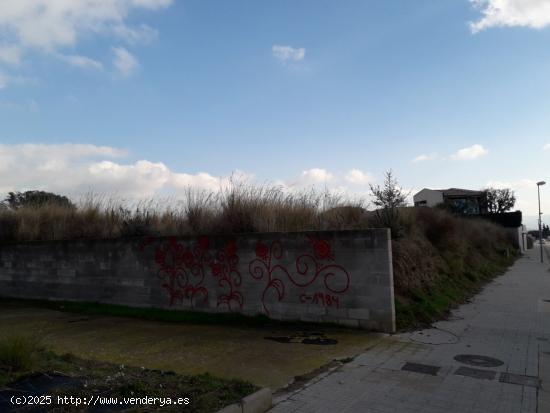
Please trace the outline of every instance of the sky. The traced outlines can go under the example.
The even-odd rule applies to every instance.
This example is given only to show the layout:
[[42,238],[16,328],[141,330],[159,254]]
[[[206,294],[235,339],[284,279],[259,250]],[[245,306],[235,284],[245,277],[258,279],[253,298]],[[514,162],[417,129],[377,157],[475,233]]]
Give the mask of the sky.
[[148,198],[180,193],[190,186],[216,190],[233,176],[295,188],[314,185],[346,193],[368,196],[369,183],[380,184],[386,171],[391,168],[402,186],[413,193],[423,188],[461,188],[512,187],[528,226],[535,227],[538,209],[536,181],[549,180],[541,192],[542,210],[550,211],[550,0],[341,0],[262,0],[1,0],[0,9],[0,196],[14,190],[42,189],[75,196],[91,191],[131,198]]

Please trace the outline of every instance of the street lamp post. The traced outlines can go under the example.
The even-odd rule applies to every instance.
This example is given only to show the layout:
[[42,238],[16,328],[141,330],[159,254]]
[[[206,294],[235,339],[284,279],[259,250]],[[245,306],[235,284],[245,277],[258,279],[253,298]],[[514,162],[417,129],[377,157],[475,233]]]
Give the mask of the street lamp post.
[[538,196],[539,217],[538,223],[539,225],[539,236],[540,252],[540,256],[541,264],[543,261],[543,255],[542,234],[542,226],[541,215],[542,215],[540,207],[540,188],[541,186],[546,184],[546,182],[544,181],[539,181],[541,182],[537,182]]

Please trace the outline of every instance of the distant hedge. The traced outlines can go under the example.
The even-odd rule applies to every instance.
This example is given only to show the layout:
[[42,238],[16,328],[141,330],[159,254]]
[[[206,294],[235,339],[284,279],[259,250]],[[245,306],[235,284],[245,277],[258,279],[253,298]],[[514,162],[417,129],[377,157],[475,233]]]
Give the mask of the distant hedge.
[[480,217],[501,225],[507,227],[516,228],[522,225],[522,211],[514,211],[516,212],[496,213],[492,213],[481,215]]

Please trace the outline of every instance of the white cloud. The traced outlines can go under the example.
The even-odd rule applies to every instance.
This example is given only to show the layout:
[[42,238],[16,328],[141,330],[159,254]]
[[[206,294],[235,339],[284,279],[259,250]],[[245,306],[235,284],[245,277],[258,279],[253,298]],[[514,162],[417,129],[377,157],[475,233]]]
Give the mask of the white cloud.
[[[206,173],[191,174],[172,171],[163,163],[141,160],[131,163],[117,162],[117,158],[127,157],[126,151],[114,147],[79,144],[24,144],[10,145],[0,144],[0,196],[8,191],[38,189],[52,191],[72,196],[78,196],[90,192],[137,199],[152,197],[167,191],[176,192],[188,187],[215,190],[229,183],[232,177],[216,177]],[[246,175],[240,172],[236,178],[240,179]]]
[[28,143],[12,145],[0,144],[0,170],[9,170],[13,168],[17,168],[17,163],[19,162],[26,167],[32,168],[31,162],[39,164],[44,161],[50,159],[62,166],[66,166],[71,159],[78,159],[100,157],[121,157],[126,155],[126,151],[108,146],[99,146],[88,144],[42,144]]
[[548,143],[544,145],[543,148],[544,151],[550,151],[550,143]]
[[19,65],[21,58],[21,49],[17,46],[11,45],[9,46],[0,46],[0,62],[6,63],[12,65]]
[[277,45],[273,45],[272,50],[273,56],[280,60],[284,62],[291,60],[292,61],[299,61],[305,59],[305,48],[294,48],[290,46]]
[[312,184],[325,183],[333,179],[333,175],[324,169],[318,168],[314,168],[307,170],[303,171],[301,175],[300,183],[307,185],[308,184]]
[[59,55],[60,59],[64,61],[73,66],[85,69],[102,70],[104,65],[98,61],[85,56],[77,55]]
[[158,37],[158,31],[145,24],[143,24],[136,28],[132,28],[125,25],[116,26],[113,30],[116,35],[131,44],[146,43],[150,43]]
[[352,169],[346,174],[345,179],[346,182],[356,185],[366,185],[371,182],[373,181],[373,177],[367,173],[364,172],[358,169]]
[[[144,24],[133,26],[127,23],[129,14],[140,9],[153,10],[169,7],[174,0],[0,0],[0,33],[2,33],[2,43],[0,47],[0,63],[15,65],[19,64],[22,56],[26,53],[38,50],[47,54],[62,54],[64,48],[75,48],[82,37],[89,36],[115,37],[132,44],[149,42],[157,36],[156,30]],[[99,68],[101,63],[75,54],[64,59],[67,63],[82,67]]]
[[458,150],[457,152],[451,155],[451,159],[456,160],[472,160],[486,155],[489,152],[483,146],[478,144],[471,145],[472,146]]
[[155,10],[166,7],[172,4],[172,0],[18,0],[1,0],[0,5],[0,27],[15,44],[25,47],[42,49],[48,51],[56,50],[61,47],[74,46],[79,37],[86,33],[115,33],[122,27],[126,27],[125,21],[131,10],[142,8]]
[[122,47],[113,47],[112,50],[114,54],[113,64],[118,71],[124,76],[129,76],[138,68],[139,64],[137,60],[129,51]]
[[536,188],[536,181],[529,179],[522,179],[518,181],[504,181],[494,180],[487,182],[487,187],[499,189],[503,189],[510,188],[514,190],[526,189],[531,188]]
[[411,162],[416,163],[433,160],[437,159],[437,154],[433,153],[431,154],[422,154],[412,159]]
[[482,13],[482,17],[478,21],[470,23],[471,30],[475,33],[493,27],[512,27],[516,26],[540,29],[550,25],[550,2],[547,0],[469,0]]
[[3,73],[0,69],[0,90],[12,84],[24,84],[33,83],[35,79],[25,78],[27,77],[15,76],[10,75]]

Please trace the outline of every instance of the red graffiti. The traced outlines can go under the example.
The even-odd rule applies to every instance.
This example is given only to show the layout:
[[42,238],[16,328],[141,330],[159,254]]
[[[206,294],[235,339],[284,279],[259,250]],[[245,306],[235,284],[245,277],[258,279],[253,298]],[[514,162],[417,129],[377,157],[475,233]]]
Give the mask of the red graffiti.
[[269,292],[274,290],[279,302],[285,297],[285,285],[281,277],[288,279],[294,287],[307,287],[313,284],[318,277],[322,277],[325,288],[331,293],[340,294],[344,293],[349,289],[350,277],[347,271],[340,265],[324,262],[334,260],[331,246],[329,242],[309,235],[308,239],[312,245],[313,255],[309,254],[300,255],[295,261],[296,269],[296,275],[278,262],[283,257],[283,249],[280,241],[272,242],[270,248],[259,240],[256,245],[256,258],[249,263],[249,273],[254,279],[259,280],[266,278],[267,283],[262,295],[262,305],[265,312],[269,315],[269,310],[266,305],[266,297]]
[[[207,276],[215,278],[219,287],[224,291],[217,296],[217,307],[226,306],[230,311],[243,309],[244,298],[239,289],[243,281],[239,270],[239,259],[236,242],[232,239],[217,251],[212,251],[210,239],[204,236],[198,238],[193,245],[183,245],[174,237],[169,238],[154,251],[154,259],[158,269],[157,275],[161,282],[161,287],[166,290],[171,305],[189,300],[193,303],[208,303],[209,291],[204,284]],[[265,279],[266,284],[261,296],[262,305],[265,313],[269,315],[268,300],[269,294],[275,294],[275,300],[283,301],[289,281],[291,286],[302,288],[311,287],[318,279],[322,279],[322,284],[326,291],[309,294],[304,292],[300,296],[300,302],[339,308],[340,304],[339,295],[344,293],[349,289],[350,275],[342,266],[335,263],[334,253],[330,242],[314,236],[307,236],[311,248],[310,252],[298,256],[295,260],[295,269],[288,269],[282,261],[284,253],[281,241],[273,241],[269,245],[261,241],[256,242],[255,257],[249,264],[249,273],[257,281]],[[155,241],[149,236],[139,246],[140,252]]]
[[269,252],[269,247],[261,242],[259,240],[256,245],[256,257],[261,259],[263,260],[267,260]]
[[[239,260],[237,253],[236,242],[232,240],[227,243],[222,250],[214,254],[209,252],[210,242],[209,237],[203,236],[198,238],[195,244],[191,247],[187,247],[179,243],[175,237],[168,238],[167,242],[159,246],[154,253],[155,261],[159,268],[157,275],[161,281],[161,285],[167,292],[171,306],[178,302],[182,303],[185,298],[195,302],[202,297],[202,303],[206,303],[208,299],[208,290],[203,284],[208,273],[218,279],[218,286],[227,289],[226,293],[219,296],[217,302],[217,306],[226,305],[229,310],[233,310],[233,302],[242,310],[243,302],[243,295],[235,288],[241,285],[241,275],[237,268]],[[147,239],[138,247],[141,251],[154,241]]]
[[232,240],[228,242],[222,250],[217,253],[215,259],[211,261],[210,266],[212,274],[218,278],[218,285],[227,289],[226,293],[219,296],[217,302],[217,306],[226,305],[229,310],[233,310],[232,303],[236,304],[238,309],[242,310],[244,300],[242,294],[235,288],[240,286],[242,282],[242,278],[238,268],[239,259],[237,252],[236,242]]
[[307,303],[318,304],[327,307],[332,307],[339,308],[339,297],[321,292],[319,292],[312,295],[304,293],[300,295],[300,303]]
[[178,243],[176,237],[170,237],[166,243],[158,247],[155,252],[155,261],[159,267],[157,274],[162,283],[161,285],[167,292],[169,296],[171,306],[178,302],[182,303],[184,299],[194,300],[202,296],[203,303],[206,303],[208,298],[208,290],[202,284],[205,278],[204,269],[204,262],[209,260],[209,256],[197,245],[192,249],[186,248],[182,245]]
[[334,260],[332,253],[332,249],[330,244],[328,241],[316,238],[312,236],[308,236],[309,241],[313,244],[314,255],[319,259],[324,260]]

